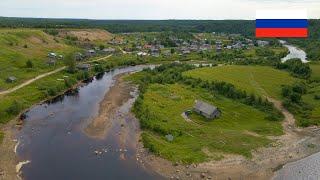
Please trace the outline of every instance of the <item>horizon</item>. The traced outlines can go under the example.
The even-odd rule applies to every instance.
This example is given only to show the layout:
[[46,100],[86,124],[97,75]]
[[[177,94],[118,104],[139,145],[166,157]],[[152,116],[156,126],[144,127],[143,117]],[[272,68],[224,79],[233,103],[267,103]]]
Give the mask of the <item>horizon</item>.
[[35,18],[56,19],[77,19],[100,20],[187,20],[255,20],[255,11],[259,9],[306,9],[308,12],[308,19],[320,19],[320,2],[316,0],[307,0],[303,1],[293,0],[213,0],[176,0],[172,1],[168,0],[137,0],[133,1],[127,0],[95,0],[91,1],[81,0],[70,0],[66,2],[62,0],[30,0],[26,2],[22,0],[4,0],[0,5],[0,16],[7,17]]
[[[0,18],[8,18],[33,19],[43,19],[62,20],[79,20],[98,21],[254,21],[257,19],[101,19],[75,18],[70,17],[72,18],[66,17],[67,18],[60,17],[62,18],[41,17],[18,17],[10,16],[12,17],[6,16],[0,16]],[[308,18],[308,20],[320,20],[320,18]]]

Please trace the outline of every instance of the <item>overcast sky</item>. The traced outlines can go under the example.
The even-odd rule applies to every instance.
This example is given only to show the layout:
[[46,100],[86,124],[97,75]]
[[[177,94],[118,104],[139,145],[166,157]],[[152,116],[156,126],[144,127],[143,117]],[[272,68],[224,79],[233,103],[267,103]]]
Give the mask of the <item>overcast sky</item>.
[[0,0],[0,16],[17,17],[34,17],[57,18],[75,18],[98,19],[255,19],[255,13],[256,9],[306,9],[308,12],[309,18],[320,18],[320,0]]

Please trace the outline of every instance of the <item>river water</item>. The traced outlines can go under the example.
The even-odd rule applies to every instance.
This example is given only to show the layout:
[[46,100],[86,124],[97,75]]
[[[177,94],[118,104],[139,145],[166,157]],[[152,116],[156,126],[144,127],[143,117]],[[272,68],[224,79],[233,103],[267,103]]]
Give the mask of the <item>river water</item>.
[[287,42],[283,40],[280,40],[280,43],[287,48],[288,48],[289,52],[289,53],[286,57],[282,58],[282,62],[284,62],[290,59],[296,58],[301,59],[302,62],[305,63],[310,62],[308,61],[307,60],[307,56],[305,52],[305,51],[294,46],[289,44],[287,44]]
[[[127,123],[132,132],[130,139],[131,143],[128,143],[125,148],[120,149],[120,144],[117,137],[119,127],[115,126],[104,139],[99,139],[89,138],[82,129],[89,123],[91,119],[98,115],[99,109],[99,104],[103,99],[106,93],[115,82],[114,76],[124,73],[140,71],[147,66],[136,66],[116,70],[105,74],[80,87],[76,90],[71,91],[48,102],[34,107],[27,112],[24,126],[19,132],[17,136],[19,143],[17,150],[17,155],[21,161],[31,161],[23,166],[21,170],[22,179],[31,180],[84,180],[93,179],[97,180],[104,179],[160,179],[160,176],[143,168],[136,159],[135,134],[139,127],[136,122]],[[129,104],[132,104],[133,99],[129,99]],[[129,108],[127,102],[124,108]]]

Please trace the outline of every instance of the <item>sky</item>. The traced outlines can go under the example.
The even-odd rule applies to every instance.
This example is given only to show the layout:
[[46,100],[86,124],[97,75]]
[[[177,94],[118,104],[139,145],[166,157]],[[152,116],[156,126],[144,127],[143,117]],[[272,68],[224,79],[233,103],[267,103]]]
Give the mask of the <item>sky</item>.
[[53,18],[68,18],[101,19],[181,19],[205,19],[209,20],[232,19],[255,19],[255,13],[257,9],[306,9],[308,12],[308,18],[320,19],[320,0],[0,0],[0,16],[13,17],[30,17]]

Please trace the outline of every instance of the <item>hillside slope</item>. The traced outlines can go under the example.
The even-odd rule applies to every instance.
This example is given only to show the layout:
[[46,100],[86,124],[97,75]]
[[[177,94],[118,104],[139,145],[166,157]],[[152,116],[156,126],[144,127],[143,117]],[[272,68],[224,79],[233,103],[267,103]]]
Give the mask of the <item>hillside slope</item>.
[[[47,56],[49,52],[54,52],[65,56],[69,53],[76,52],[78,48],[67,45],[61,40],[59,40],[45,33],[41,30],[31,29],[0,29],[0,91],[7,89],[21,83],[38,75],[55,69],[63,64],[62,60],[57,62],[56,66],[49,66],[47,62],[48,58]],[[9,76],[13,76],[17,78],[16,82],[11,83],[7,83],[6,80]],[[32,68],[27,68],[26,64],[29,59],[32,62],[33,66]]]

